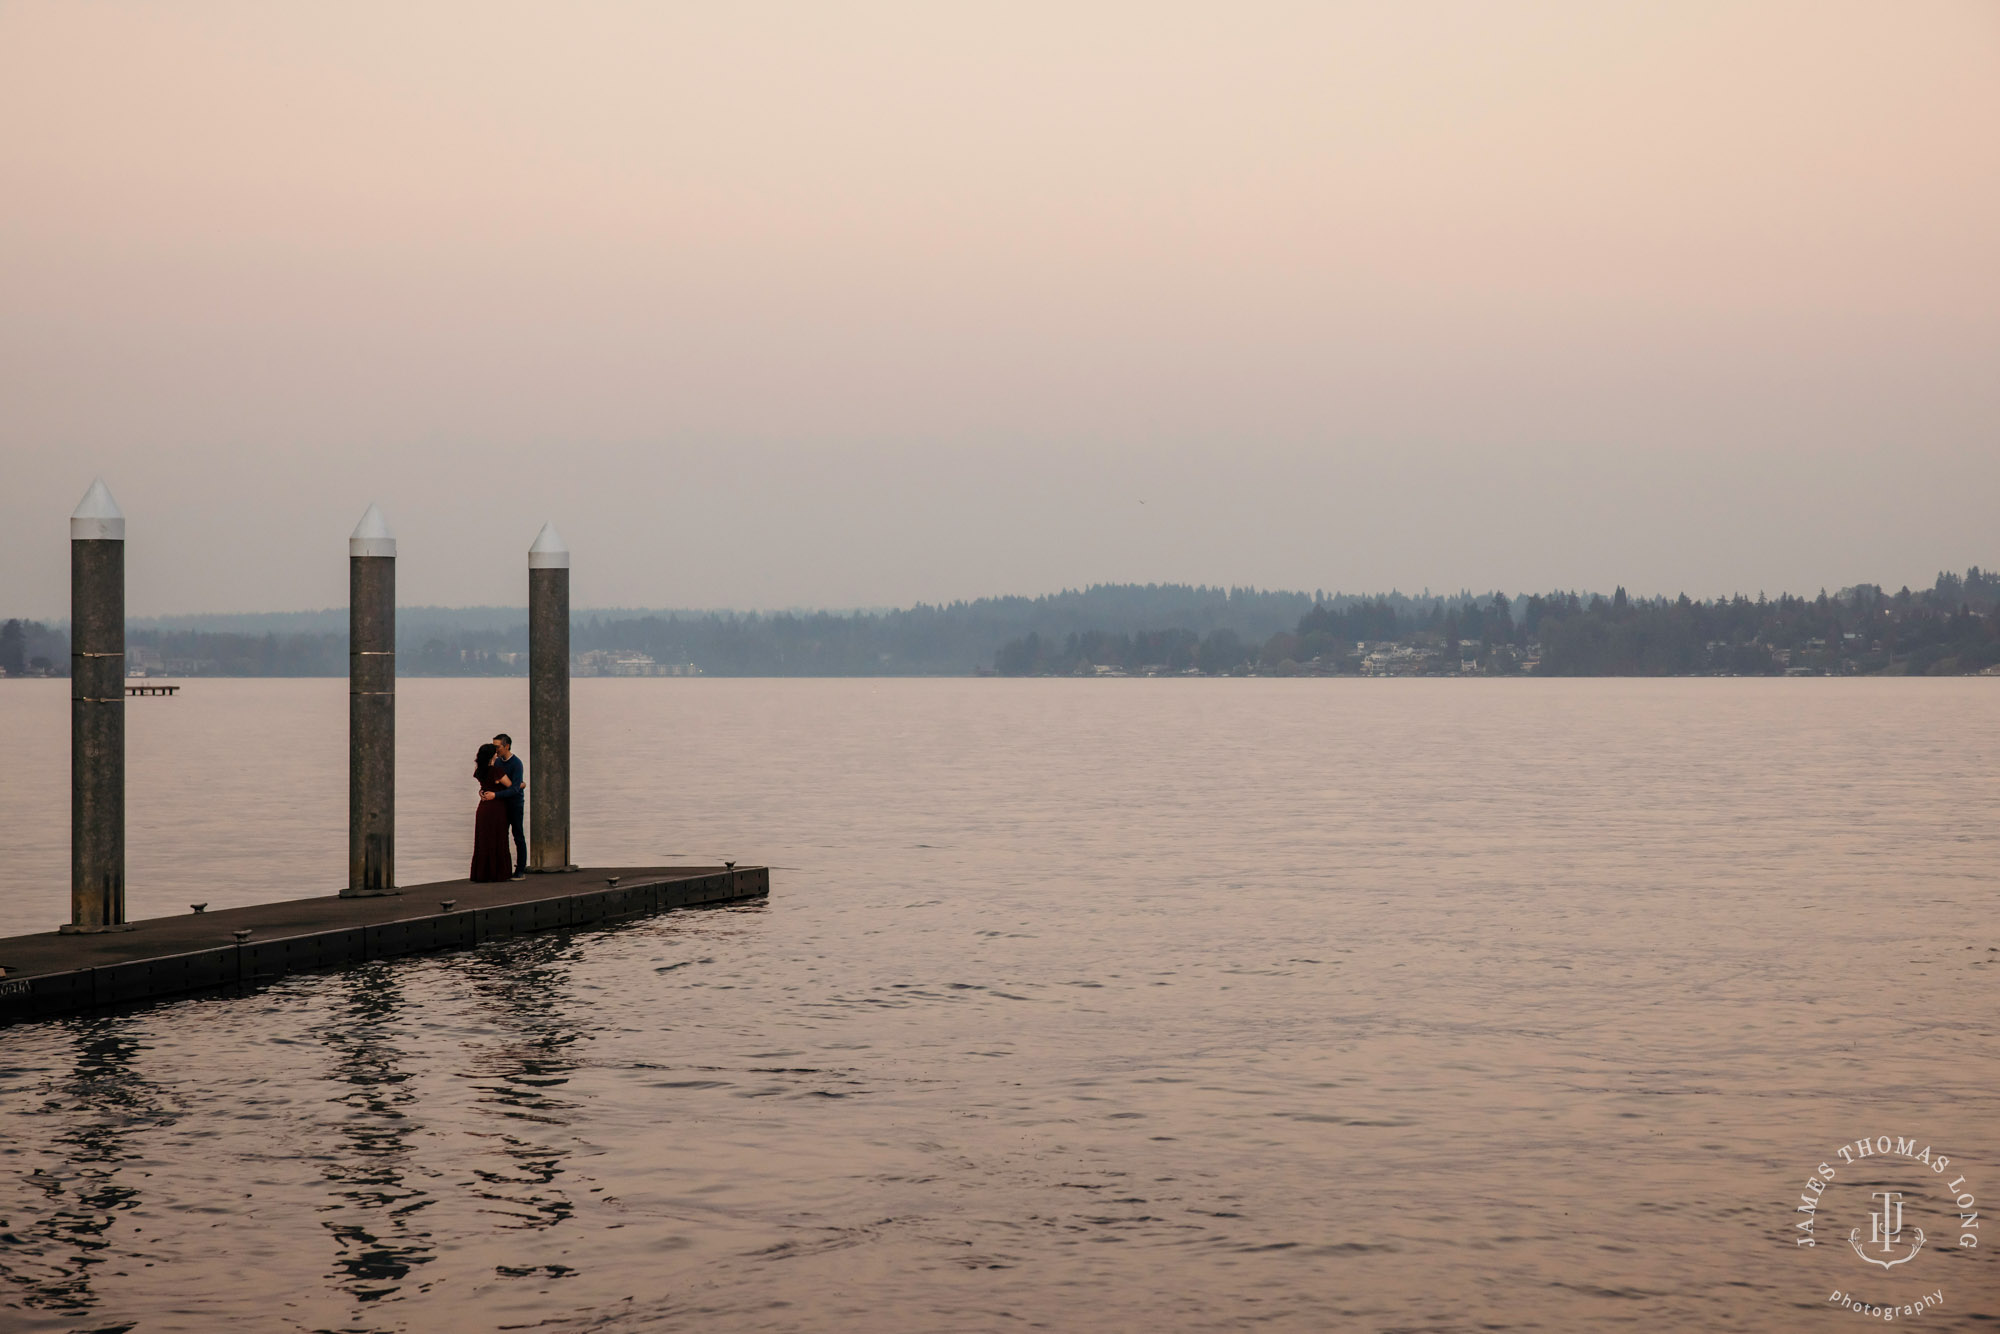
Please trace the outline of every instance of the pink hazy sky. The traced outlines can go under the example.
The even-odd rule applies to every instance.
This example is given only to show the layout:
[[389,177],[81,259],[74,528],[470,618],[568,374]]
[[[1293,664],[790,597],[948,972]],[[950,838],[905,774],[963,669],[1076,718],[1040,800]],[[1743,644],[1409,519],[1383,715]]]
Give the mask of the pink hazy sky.
[[127,510],[133,613],[321,607],[345,601],[345,535],[371,500],[398,528],[404,602],[521,603],[525,546],[553,518],[576,551],[576,596],[585,605],[861,606],[1146,579],[1353,590],[1626,586],[1667,593],[1912,581],[2000,554],[2000,5],[1967,3],[1347,4],[5,4],[0,29],[0,615],[65,613],[67,513],[98,474]]

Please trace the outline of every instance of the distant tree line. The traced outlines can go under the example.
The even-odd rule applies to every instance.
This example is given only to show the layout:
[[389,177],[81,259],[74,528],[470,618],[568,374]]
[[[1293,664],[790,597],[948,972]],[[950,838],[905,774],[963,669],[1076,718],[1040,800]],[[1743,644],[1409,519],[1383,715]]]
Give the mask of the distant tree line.
[[15,618],[0,624],[0,671],[11,677],[31,675],[67,675],[70,661],[67,633],[36,621]]
[[[1003,597],[879,611],[740,613],[726,611],[604,612],[581,614],[572,621],[573,653],[643,654],[661,663],[693,663],[705,675],[960,675],[991,668],[995,646],[1023,633],[1059,634],[1095,627],[1134,629],[1164,620],[1260,642],[1314,604],[1313,593],[1180,585],[1103,585],[1033,598]],[[189,617],[128,629],[128,662],[133,667],[179,675],[345,675],[347,666],[344,614],[288,613],[268,616]],[[398,671],[405,675],[525,675],[528,643],[524,612],[495,609],[405,608],[398,618]],[[67,640],[43,626],[50,638],[50,671],[67,671]],[[275,627],[259,633],[249,627],[260,623]]]
[[1621,586],[1609,597],[1560,591],[1517,598],[1500,593],[1419,598],[1320,598],[1288,629],[1254,645],[1233,634],[1176,629],[1113,633],[1094,629],[1055,637],[1032,633],[1005,642],[995,654],[995,669],[1002,675],[1129,674],[1521,674],[1568,676],[1847,674],[1964,674],[2000,665],[2000,575],[1974,567],[1962,575],[1941,573],[1932,589],[1888,594],[1872,584],[1806,597],[1631,598]]
[[1314,594],[1182,585],[1101,585],[1037,598],[1004,597],[876,612],[670,615],[579,621],[572,632],[575,651],[637,649],[660,661],[690,662],[707,675],[961,675],[992,668],[996,647],[1022,634],[1061,635],[1089,631],[1132,632],[1164,620],[1207,633],[1230,633],[1261,640],[1312,605]]
[[[1953,674],[2000,665],[2000,576],[1974,568],[1918,592],[1865,585],[1807,597],[1631,598],[1625,593],[1353,595],[1177,585],[1100,585],[1037,598],[1008,597],[879,611],[750,613],[685,611],[584,614],[572,621],[572,650],[579,655],[642,655],[660,664],[691,664],[704,675],[763,676],[1170,673],[1226,674],[1461,673],[1568,675],[1775,674],[1785,672]],[[344,613],[182,618],[128,629],[128,666],[169,675],[340,676],[348,671]],[[502,609],[406,608],[399,618],[398,671],[404,675],[525,675],[528,644],[524,613]],[[0,625],[0,670],[11,676],[68,673],[68,643],[62,628],[17,618]]]

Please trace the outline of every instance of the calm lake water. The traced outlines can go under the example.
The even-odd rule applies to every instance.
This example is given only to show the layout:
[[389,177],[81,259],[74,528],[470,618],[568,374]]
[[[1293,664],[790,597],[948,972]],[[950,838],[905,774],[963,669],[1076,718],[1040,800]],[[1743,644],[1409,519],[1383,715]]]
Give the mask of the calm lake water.
[[[1828,1293],[1902,1302],[1942,1289],[1921,1328],[1985,1329],[2000,1312],[2000,1265],[1918,1192],[1909,1205],[1931,1245],[1899,1270],[1864,1266],[1844,1240],[1868,1221],[1867,1162],[1842,1172],[1811,1250],[1795,1247],[1794,1208],[1812,1168],[1858,1137],[1902,1134],[1936,1146],[1990,1203],[2000,1190],[2000,681],[577,681],[575,849],[585,864],[734,859],[779,867],[767,905],[695,912],[0,1032],[0,1328],[184,1330],[1635,1330],[1871,1328]],[[345,682],[203,680],[130,706],[130,904],[134,917],[329,892],[345,880]],[[404,884],[463,874],[472,833],[471,750],[495,729],[526,734],[524,681],[401,682],[399,871]],[[0,683],[0,934],[49,929],[67,916],[67,683]]]

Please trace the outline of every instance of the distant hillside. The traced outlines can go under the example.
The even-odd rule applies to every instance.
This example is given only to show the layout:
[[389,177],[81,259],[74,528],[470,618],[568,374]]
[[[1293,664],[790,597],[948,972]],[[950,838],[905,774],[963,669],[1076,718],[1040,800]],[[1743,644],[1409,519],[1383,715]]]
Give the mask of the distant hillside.
[[[714,676],[963,675],[985,670],[1007,675],[1134,673],[1421,674],[1480,672],[1591,675],[1800,672],[1966,672],[2000,663],[1999,577],[1975,568],[1919,592],[1862,586],[1815,598],[1633,599],[1624,593],[1354,595],[1180,585],[1100,585],[1037,597],[1002,597],[889,610],[776,612],[599,610],[574,615],[571,642],[582,671],[691,672]],[[347,674],[345,609],[312,612],[150,618],[129,623],[128,656],[131,667],[168,675],[339,676]],[[398,669],[404,675],[525,675],[526,609],[409,607],[398,613]],[[10,675],[67,673],[69,648],[62,627],[16,620],[0,625],[0,669]]]
[[[1291,624],[1321,596],[1309,593],[1182,585],[1102,585],[1037,597],[1006,597],[890,610],[746,612],[678,609],[584,610],[572,617],[575,653],[643,654],[663,663],[692,663],[707,675],[967,674],[992,665],[998,645],[1026,633],[1062,636],[1102,626],[1135,629],[1162,622],[1226,631],[1259,641]],[[320,611],[137,618],[129,623],[128,640],[134,667],[184,675],[345,675],[345,608]],[[525,608],[405,607],[398,612],[399,671],[407,675],[522,675],[527,644]],[[64,627],[28,623],[42,656],[59,672],[67,669]]]
[[1327,600],[1314,604],[1292,628],[1256,642],[1222,628],[1203,635],[1183,626],[1136,632],[1098,628],[1057,638],[1032,632],[1000,646],[995,661],[1000,675],[1216,674],[1430,676],[1497,675],[1594,676],[1966,674],[2000,669],[2000,576],[1973,567],[1963,576],[1942,572],[1931,590],[1890,593],[1870,584],[1812,597],[1632,598],[1620,587],[1609,598],[1559,591],[1518,598],[1461,594],[1446,598]]

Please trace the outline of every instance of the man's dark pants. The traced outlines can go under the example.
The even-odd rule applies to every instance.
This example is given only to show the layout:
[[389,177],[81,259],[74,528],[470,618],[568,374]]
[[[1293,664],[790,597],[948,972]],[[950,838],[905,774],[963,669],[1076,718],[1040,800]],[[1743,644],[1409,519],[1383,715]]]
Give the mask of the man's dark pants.
[[507,802],[507,813],[513,844],[516,852],[515,863],[515,874],[524,875],[528,869],[528,855],[524,829],[524,816],[525,800],[520,798],[510,799],[501,798]]

